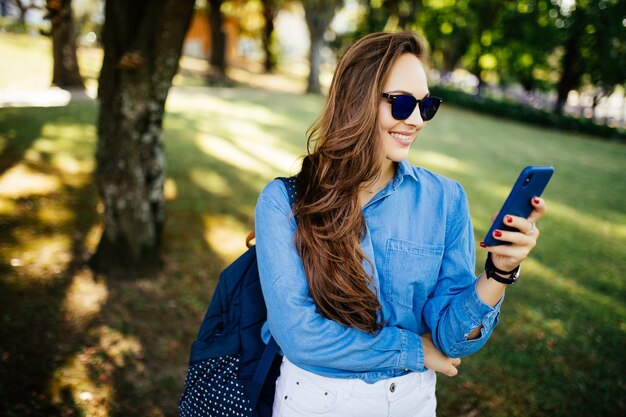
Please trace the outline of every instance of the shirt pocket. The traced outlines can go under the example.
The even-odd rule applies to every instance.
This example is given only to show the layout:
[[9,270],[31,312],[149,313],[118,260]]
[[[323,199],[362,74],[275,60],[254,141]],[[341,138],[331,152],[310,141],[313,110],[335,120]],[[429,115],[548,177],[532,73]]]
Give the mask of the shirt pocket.
[[391,303],[409,309],[413,309],[415,304],[423,304],[433,290],[436,284],[445,246],[393,239],[389,239],[386,246],[385,267],[383,280],[384,298]]

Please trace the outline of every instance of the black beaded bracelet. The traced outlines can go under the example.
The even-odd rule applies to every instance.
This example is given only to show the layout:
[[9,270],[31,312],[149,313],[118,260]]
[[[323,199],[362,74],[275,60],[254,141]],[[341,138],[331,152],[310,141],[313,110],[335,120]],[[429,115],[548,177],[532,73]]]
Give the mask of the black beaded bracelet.
[[[497,268],[493,262],[491,256],[490,251],[485,262],[485,270],[487,278],[495,279],[498,282],[509,285],[514,284],[519,276],[520,272],[520,267],[519,265],[511,271],[504,271]],[[498,274],[508,275],[508,277],[502,276]]]

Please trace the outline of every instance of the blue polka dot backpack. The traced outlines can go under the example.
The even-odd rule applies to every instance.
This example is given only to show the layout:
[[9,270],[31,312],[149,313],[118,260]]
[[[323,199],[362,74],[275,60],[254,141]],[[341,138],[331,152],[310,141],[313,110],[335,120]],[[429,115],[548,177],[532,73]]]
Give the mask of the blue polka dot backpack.
[[[255,247],[250,245],[253,234],[247,239],[248,250],[222,272],[197,336],[193,343],[183,393],[179,401],[178,407],[179,417],[238,417],[271,417],[276,380],[279,374],[281,359],[278,346],[272,337],[266,347],[261,337],[261,328],[266,320],[266,309],[260,285]],[[281,178],[287,189],[291,205],[295,194],[295,178]]]

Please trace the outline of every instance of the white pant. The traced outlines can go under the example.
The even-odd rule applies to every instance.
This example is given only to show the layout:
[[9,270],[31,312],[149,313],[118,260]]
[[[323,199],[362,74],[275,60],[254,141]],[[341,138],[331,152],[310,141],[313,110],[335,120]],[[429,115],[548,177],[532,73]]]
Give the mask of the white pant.
[[436,413],[436,400],[435,393],[436,377],[435,372],[431,370],[421,373],[414,372],[403,376],[384,380],[369,384],[357,379],[329,378],[315,374],[297,367],[285,358],[280,369],[281,374],[276,383],[276,392],[273,407],[273,417],[305,417],[314,416],[337,417],[434,417]]

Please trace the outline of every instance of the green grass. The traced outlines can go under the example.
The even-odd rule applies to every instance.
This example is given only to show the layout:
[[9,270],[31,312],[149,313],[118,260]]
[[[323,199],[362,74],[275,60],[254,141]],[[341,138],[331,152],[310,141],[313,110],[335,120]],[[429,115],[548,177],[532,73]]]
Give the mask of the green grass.
[[[51,86],[53,64],[51,39],[45,36],[8,33],[0,32],[0,75],[0,90],[25,90],[29,91],[46,89]],[[102,60],[102,49],[87,47],[79,47],[77,51],[80,71],[84,79],[87,88],[95,90]]]
[[623,171],[626,164],[626,146],[610,143],[600,143],[588,137],[554,132],[484,117],[461,110],[444,108],[441,114],[428,128],[414,152],[414,160],[459,180],[468,192],[477,239],[485,235],[492,214],[496,212],[522,167],[531,164],[547,164],[555,166],[555,174],[544,195],[550,210],[540,224],[542,234],[538,246],[523,267],[522,281],[507,292],[499,327],[486,348],[464,361],[460,377],[445,381],[440,390],[441,415],[465,414],[514,416],[547,415],[622,415],[626,408],[623,351],[626,339],[625,279],[623,271],[626,266],[626,184]]
[[[271,178],[296,172],[305,144],[305,131],[323,105],[320,97],[245,89],[179,88],[169,97],[164,139],[168,161],[168,221],[165,231],[165,268],[154,278],[115,280],[92,274],[79,264],[93,249],[100,231],[97,197],[89,176],[93,168],[96,104],[87,102],[60,108],[0,109],[0,194],[2,278],[0,282],[0,361],[0,406],[9,408],[4,415],[175,415],[176,401],[182,386],[189,349],[220,270],[243,250],[243,238],[252,225],[253,210],[259,190]],[[527,164],[554,164],[556,173],[545,194],[550,211],[540,223],[542,234],[539,245],[524,266],[521,282],[508,290],[499,326],[485,349],[464,360],[458,378],[439,377],[439,415],[524,416],[622,415],[626,408],[624,397],[625,288],[623,272],[626,268],[626,185],[623,179],[626,146],[504,122],[446,106],[413,146],[411,161],[461,181],[469,196],[477,239],[482,237],[520,169]]]
[[[153,277],[118,279],[93,274],[81,264],[94,249],[101,231],[100,204],[91,178],[94,162],[97,104],[85,101],[58,108],[0,108],[0,416],[175,416],[190,347],[220,270],[244,250],[243,239],[253,223],[253,210],[259,190],[273,177],[295,173],[306,144],[305,131],[321,110],[322,97],[239,88],[180,87],[170,94],[163,133],[168,163],[168,219],[165,230],[164,269]],[[623,349],[626,345],[625,277],[626,263],[626,146],[588,137],[549,131],[444,106],[413,147],[410,161],[461,181],[468,194],[478,243],[523,165],[552,164],[556,174],[544,195],[550,210],[539,225],[542,239],[524,266],[520,282],[508,290],[497,330],[485,348],[464,361],[456,378],[439,377],[438,416],[622,416],[626,411]],[[479,265],[485,257],[479,248]]]

